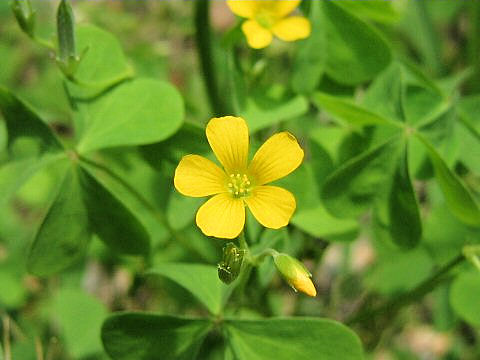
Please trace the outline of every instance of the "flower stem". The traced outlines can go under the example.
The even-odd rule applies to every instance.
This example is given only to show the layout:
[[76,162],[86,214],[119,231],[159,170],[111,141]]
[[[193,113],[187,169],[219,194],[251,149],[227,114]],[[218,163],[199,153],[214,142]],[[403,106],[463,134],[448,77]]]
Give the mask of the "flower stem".
[[435,273],[412,290],[406,293],[400,295],[384,303],[373,309],[369,308],[363,309],[358,313],[351,317],[345,322],[349,325],[367,323],[373,321],[377,321],[379,317],[381,317],[391,323],[393,319],[401,308],[421,299],[440,284],[449,279],[448,275],[451,270],[466,260],[462,253],[443,266]]
[[3,344],[4,356],[5,360],[11,360],[10,338],[10,320],[8,316],[9,315],[4,315],[2,319],[3,325]]
[[279,254],[276,250],[271,248],[266,248],[268,249],[265,249],[259,253],[253,256],[252,257],[252,262],[254,265],[255,266],[259,266],[267,256],[271,256],[273,257]]
[[184,247],[191,251],[204,260],[207,260],[204,255],[192,246],[190,241],[170,225],[165,213],[161,208],[157,208],[132,186],[121,177],[110,169],[103,165],[93,160],[86,158],[81,155],[78,155],[79,159],[83,162],[101,171],[121,185],[135,197],[168,231],[173,239],[180,243]]
[[217,116],[226,115],[224,104],[220,96],[215,64],[214,55],[212,49],[211,32],[209,14],[209,0],[196,0],[194,3],[196,37],[197,51],[209,100],[213,113]]
[[58,51],[53,43],[53,42],[47,40],[39,37],[37,35],[33,35],[31,38],[34,42],[43,47],[44,47],[50,51],[54,52]]
[[245,228],[238,237],[239,244],[241,249],[246,251],[245,253],[241,271],[240,277],[238,281],[238,285],[236,287],[235,291],[238,296],[240,300],[240,306],[244,302],[246,286],[250,277],[253,265],[251,253],[247,242],[245,236]]
[[246,242],[245,233],[243,230],[238,237],[240,248],[244,250],[245,250],[250,256],[249,251],[250,253],[248,243]]

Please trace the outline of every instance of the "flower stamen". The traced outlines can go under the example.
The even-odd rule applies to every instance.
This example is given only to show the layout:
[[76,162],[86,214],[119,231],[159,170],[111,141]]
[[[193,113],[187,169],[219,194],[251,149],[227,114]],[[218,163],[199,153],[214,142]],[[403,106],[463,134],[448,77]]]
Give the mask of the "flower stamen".
[[256,14],[255,19],[263,28],[270,29],[275,23],[275,19],[268,11],[262,10]]
[[235,173],[237,174],[230,174],[227,185],[228,191],[234,198],[241,198],[249,196],[251,192],[252,186],[251,182],[246,174]]

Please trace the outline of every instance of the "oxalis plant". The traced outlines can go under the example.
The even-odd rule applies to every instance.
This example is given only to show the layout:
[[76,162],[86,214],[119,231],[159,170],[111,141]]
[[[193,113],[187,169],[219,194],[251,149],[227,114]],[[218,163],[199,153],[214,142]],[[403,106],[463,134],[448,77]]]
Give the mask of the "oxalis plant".
[[[45,61],[54,86],[50,88],[42,78],[40,96],[33,96],[0,72],[0,270],[1,360],[106,359],[226,359],[253,360],[419,358],[479,359],[480,295],[480,30],[478,26],[480,7],[476,2],[243,0],[135,3],[177,25],[184,37],[191,33],[197,57],[185,73],[199,74],[202,85],[194,88],[164,80],[151,70],[160,59],[133,51],[129,60],[121,47],[131,29],[117,35],[91,24],[76,22],[73,14],[110,5],[81,2],[54,1],[56,20],[37,11],[41,2],[14,0],[0,8],[0,19],[10,19],[12,34],[36,51],[35,59]],[[62,102],[65,123],[52,122],[50,104]],[[422,339],[440,337],[443,348],[430,343],[420,350],[409,334]],[[227,27],[213,27],[211,13],[231,18]],[[0,32],[0,55],[14,53],[14,48]],[[112,19],[120,19],[120,13],[112,7],[107,12]],[[446,43],[437,28],[454,35]],[[188,8],[188,27],[178,14]],[[45,36],[44,25],[49,23],[54,33]],[[173,68],[182,66],[180,60],[171,59]]]

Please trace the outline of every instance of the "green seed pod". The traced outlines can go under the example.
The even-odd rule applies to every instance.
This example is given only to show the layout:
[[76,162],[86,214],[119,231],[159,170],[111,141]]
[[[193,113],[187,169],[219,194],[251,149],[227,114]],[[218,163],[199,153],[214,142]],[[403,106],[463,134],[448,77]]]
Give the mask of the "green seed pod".
[[75,24],[73,12],[71,6],[67,0],[61,0],[57,12],[57,26],[58,48],[58,61],[62,62],[64,66],[68,69],[76,64],[77,60],[75,38]]
[[33,37],[34,33],[35,21],[35,13],[32,9],[31,5],[30,0],[13,0],[10,5],[13,13],[20,27],[28,36]]
[[230,284],[232,282],[237,278],[240,273],[244,255],[246,250],[239,249],[235,244],[230,242],[223,249],[223,257],[222,261],[218,265],[218,276],[220,280],[226,284]]

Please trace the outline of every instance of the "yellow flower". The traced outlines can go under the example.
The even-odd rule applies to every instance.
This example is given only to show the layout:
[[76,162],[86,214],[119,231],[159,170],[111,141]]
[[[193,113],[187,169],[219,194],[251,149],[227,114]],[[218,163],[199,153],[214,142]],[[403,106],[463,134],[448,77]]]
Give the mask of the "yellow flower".
[[175,171],[174,184],[177,190],[184,195],[194,197],[215,195],[200,207],[196,216],[196,223],[205,235],[230,239],[237,237],[243,229],[245,222],[245,207],[247,206],[259,222],[266,227],[276,229],[287,225],[296,207],[295,198],[290,192],[280,187],[265,185],[289,174],[301,164],[304,154],[295,137],[287,132],[278,133],[269,138],[258,150],[248,166],[249,137],[247,124],[243,118],[228,116],[211,119],[206,128],[207,139],[217,158],[223,166],[223,170],[213,162],[199,155],[188,155],[183,157]]
[[260,49],[268,46],[272,41],[274,35],[284,41],[294,41],[308,37],[311,32],[311,25],[308,19],[302,16],[287,16],[299,6],[301,0],[227,0],[227,4],[233,13],[240,16],[248,19],[242,24],[242,30],[246,37],[249,46],[256,49]]

